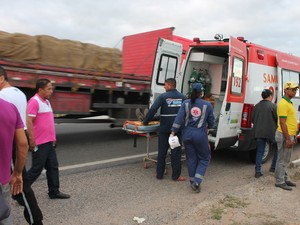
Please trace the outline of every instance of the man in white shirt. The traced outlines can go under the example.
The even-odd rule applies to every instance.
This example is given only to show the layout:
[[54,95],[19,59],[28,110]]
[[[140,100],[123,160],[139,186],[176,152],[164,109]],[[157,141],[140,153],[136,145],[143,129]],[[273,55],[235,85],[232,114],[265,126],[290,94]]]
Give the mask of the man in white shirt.
[[[26,168],[24,167],[22,175],[23,177],[23,193],[14,196],[14,199],[17,200],[20,205],[24,206],[24,214],[25,218],[29,224],[42,225],[43,215],[39,207],[34,193],[29,182],[28,183]],[[26,133],[26,128],[27,106],[27,100],[25,94],[17,88],[10,85],[8,81],[8,77],[6,72],[0,65],[0,98],[15,105],[19,113],[24,124],[24,129]],[[14,145],[13,150],[13,160],[15,163],[16,154],[16,150]]]

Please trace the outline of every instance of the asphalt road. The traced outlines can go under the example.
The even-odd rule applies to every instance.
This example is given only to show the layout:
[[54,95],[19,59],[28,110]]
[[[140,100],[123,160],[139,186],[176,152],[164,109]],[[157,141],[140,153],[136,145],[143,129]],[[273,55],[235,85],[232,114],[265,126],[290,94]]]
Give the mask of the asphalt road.
[[[134,147],[134,135],[129,134],[120,127],[114,128],[109,127],[110,124],[56,124],[57,140],[57,148],[56,148],[60,169],[60,170],[77,168],[96,167],[103,167],[106,165],[110,165],[120,163],[132,162],[136,160],[141,160],[146,154],[146,137],[137,136],[136,147]],[[149,150],[152,152],[157,152],[157,138],[155,137],[150,139],[150,146]],[[27,168],[29,168],[31,164],[31,155],[29,152],[27,163]]]

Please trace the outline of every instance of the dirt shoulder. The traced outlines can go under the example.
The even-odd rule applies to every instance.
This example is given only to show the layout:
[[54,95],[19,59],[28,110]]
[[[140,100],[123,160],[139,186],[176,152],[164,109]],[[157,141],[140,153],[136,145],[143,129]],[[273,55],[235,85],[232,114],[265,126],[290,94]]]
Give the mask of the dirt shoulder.
[[220,194],[209,200],[199,203],[190,213],[186,214],[174,224],[195,224],[195,221],[199,221],[199,224],[218,225],[218,224],[239,225],[295,225],[300,224],[300,203],[299,199],[300,193],[300,168],[294,168],[289,170],[291,180],[296,181],[298,186],[291,191],[283,190],[274,186],[274,178],[271,174],[262,177],[252,182],[224,193]]

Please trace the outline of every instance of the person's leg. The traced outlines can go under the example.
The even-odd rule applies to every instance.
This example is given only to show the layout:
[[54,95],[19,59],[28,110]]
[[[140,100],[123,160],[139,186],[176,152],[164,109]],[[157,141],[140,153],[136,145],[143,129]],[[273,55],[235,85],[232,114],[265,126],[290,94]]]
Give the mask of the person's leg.
[[276,164],[278,156],[278,150],[277,143],[275,140],[272,142],[273,152],[273,157],[270,169],[270,172],[275,172]]
[[293,189],[289,186],[294,186],[296,185],[292,182],[288,181],[288,177],[287,174],[286,169],[290,161],[292,151],[292,147],[291,149],[286,149],[286,142],[283,134],[277,131],[276,132],[275,139],[276,139],[278,150],[278,157],[276,165],[275,174],[276,181],[275,182],[275,186],[281,188],[285,190],[291,190]]
[[[176,180],[180,177],[181,173],[181,163],[182,151],[182,147],[180,146],[176,148],[171,150],[171,157],[172,175],[172,179],[174,180]],[[177,135],[181,144],[182,144],[181,135],[179,134]]]
[[165,171],[166,159],[167,152],[169,148],[168,137],[169,139],[169,133],[161,132],[159,133],[158,148],[157,166],[156,172],[156,176],[158,179],[162,179]]
[[[3,196],[6,200],[9,205],[11,205],[11,201],[10,186],[9,184],[3,185],[0,184],[2,188],[2,192]],[[0,221],[0,225],[13,225],[13,218],[12,211],[11,209],[9,217],[5,219]]]
[[186,154],[186,159],[188,170],[189,178],[192,183],[194,180],[195,175],[197,166],[197,157],[195,148],[192,142],[190,141],[186,141],[184,142]]
[[286,181],[284,180],[285,174],[285,163],[284,161],[286,148],[285,150],[285,139],[282,133],[277,131],[276,132],[275,139],[276,139],[278,150],[278,158],[277,160],[275,172],[276,184],[282,184]]
[[[20,205],[24,206],[24,216],[26,220],[29,224],[42,225],[43,215],[41,209],[40,209],[35,196],[34,192],[31,187],[30,183],[27,177],[27,171],[25,167],[24,168],[22,172],[23,184],[23,193],[21,193],[15,196],[13,196],[13,199],[17,201]],[[13,163],[15,163],[16,157],[16,149],[15,144],[14,142],[13,149]],[[27,137],[28,140],[28,137],[27,132],[25,132]]]
[[[288,181],[288,175],[287,170],[289,163],[290,165],[291,160],[291,156],[293,151],[293,146],[292,148],[286,149],[284,156],[284,167],[285,171],[284,176],[284,180],[285,182]],[[291,138],[292,142],[294,142],[294,136],[289,137]]]
[[25,168],[24,167],[23,174],[23,193],[21,193],[13,197],[20,205],[24,206],[24,216],[27,222],[30,224],[42,225],[43,215],[41,209],[40,209],[38,204],[34,193],[27,178],[27,173]]
[[207,141],[207,143],[204,142],[202,145],[197,145],[197,147],[196,152],[198,161],[195,176],[195,182],[200,185],[202,182],[210,161],[211,157],[211,151]]
[[261,168],[262,158],[265,150],[266,140],[267,139],[261,138],[257,138],[256,141],[257,145],[256,158],[255,175],[256,178],[260,177],[262,175],[261,172]]
[[38,145],[38,150],[34,152],[32,152],[32,165],[30,169],[28,170],[27,174],[27,178],[30,185],[32,185],[35,181],[40,175],[45,165],[46,161],[48,157],[49,151],[46,144],[40,144],[42,145]]
[[49,153],[45,166],[47,179],[48,189],[49,192],[48,193],[49,196],[53,196],[59,193],[59,173],[58,162],[56,152],[52,142],[48,142],[50,143],[47,143],[47,146]]

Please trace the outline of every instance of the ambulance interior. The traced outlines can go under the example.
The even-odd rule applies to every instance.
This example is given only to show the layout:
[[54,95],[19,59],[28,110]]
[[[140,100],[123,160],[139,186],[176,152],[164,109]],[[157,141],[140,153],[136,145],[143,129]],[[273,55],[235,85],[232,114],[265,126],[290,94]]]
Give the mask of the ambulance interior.
[[220,113],[225,94],[227,82],[227,77],[228,63],[227,50],[225,54],[221,54],[225,57],[195,51],[190,53],[190,55],[186,65],[183,79],[183,94],[189,94],[192,83],[199,82],[203,85],[205,89],[203,99],[210,101],[213,107],[214,111],[214,115],[216,120],[214,130],[210,132],[214,137],[216,134]]

